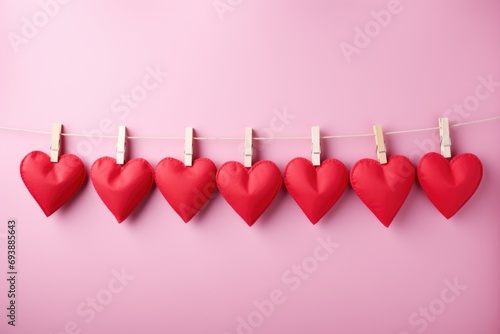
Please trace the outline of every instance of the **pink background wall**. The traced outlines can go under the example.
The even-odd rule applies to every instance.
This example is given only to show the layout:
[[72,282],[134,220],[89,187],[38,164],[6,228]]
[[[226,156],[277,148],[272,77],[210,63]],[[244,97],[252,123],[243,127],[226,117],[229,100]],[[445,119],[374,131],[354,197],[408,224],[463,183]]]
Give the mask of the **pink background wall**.
[[[88,183],[74,200],[47,220],[22,183],[18,171],[22,158],[32,150],[48,151],[50,136],[0,131],[0,264],[2,278],[6,271],[6,221],[13,216],[19,223],[18,327],[6,327],[6,280],[0,284],[0,333],[215,333],[298,333],[491,334],[500,333],[500,233],[498,200],[500,121],[452,128],[453,151],[475,153],[484,161],[484,179],[474,198],[449,222],[433,207],[417,184],[389,230],[381,225],[350,189],[317,226],[311,225],[284,189],[261,219],[250,229],[218,194],[192,222],[184,225],[156,188],[133,216],[119,226]],[[44,23],[38,1],[5,0],[0,2],[0,124],[49,131],[53,122],[62,122],[67,132],[78,133],[103,131],[115,136],[118,124],[128,125],[130,135],[183,135],[185,126],[193,126],[199,136],[243,136],[245,126],[254,127],[256,136],[308,136],[312,125],[321,125],[322,134],[370,133],[374,123],[381,123],[386,131],[436,126],[438,117],[448,115],[452,124],[499,115],[500,86],[493,87],[489,96],[460,112],[458,104],[473,103],[480,76],[500,82],[500,2],[491,0],[402,1],[389,22],[364,43],[356,39],[360,51],[346,58],[340,49],[344,42],[355,46],[355,27],[377,29],[373,14],[387,8],[390,1],[219,0],[232,9],[218,14],[211,1],[69,1]],[[361,157],[375,158],[373,137],[323,141],[324,158],[337,157],[350,168]],[[414,163],[428,150],[439,150],[434,131],[385,137],[390,153],[408,155]],[[287,162],[297,156],[310,157],[310,141],[274,141],[257,147],[258,158],[274,160],[282,171]],[[65,138],[65,152],[80,155],[87,168],[99,157],[114,154],[116,142],[112,139]],[[131,157],[143,157],[155,166],[164,156],[183,158],[183,141],[130,141]],[[242,161],[241,142],[206,141],[196,143],[197,155],[212,158],[218,167],[227,160]],[[149,66],[169,73],[133,108],[125,107],[120,95],[138,91]],[[31,21],[34,14],[44,25],[14,51],[8,33],[22,34],[24,16]],[[320,240],[337,244],[333,255],[320,250]],[[275,120],[277,111],[292,114],[285,122]],[[123,270],[130,278],[122,283],[114,278]],[[87,298],[97,298],[96,312]],[[300,274],[294,266],[306,267]],[[312,258],[321,252],[321,261]]]

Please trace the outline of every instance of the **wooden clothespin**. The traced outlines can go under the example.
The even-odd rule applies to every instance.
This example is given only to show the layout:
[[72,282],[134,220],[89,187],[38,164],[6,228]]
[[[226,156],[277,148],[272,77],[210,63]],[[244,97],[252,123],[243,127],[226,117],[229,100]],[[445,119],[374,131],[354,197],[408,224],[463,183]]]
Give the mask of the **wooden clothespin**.
[[312,162],[313,166],[320,166],[321,162],[321,153],[320,132],[320,127],[318,126],[314,126],[311,128],[312,140]]
[[52,135],[50,151],[50,161],[53,162],[58,162],[59,160],[60,153],[61,147],[61,142],[62,124],[58,123],[54,123],[53,126],[52,131]]
[[126,127],[124,126],[119,126],[118,133],[117,153],[117,157],[116,160],[117,164],[122,165],[125,163],[126,145]]
[[451,156],[451,141],[450,134],[449,121],[447,117],[443,117],[445,118],[438,118],[439,124],[441,152],[441,154],[446,158],[450,158]]
[[192,166],[193,160],[193,139],[194,129],[191,127],[186,127],[185,132],[185,137],[184,156],[184,160],[185,166]]
[[387,164],[387,159],[385,142],[381,125],[376,125],[375,124],[374,129],[376,144],[376,151],[378,160],[380,164]]
[[252,167],[253,144],[253,132],[252,128],[248,127],[246,128],[245,129],[245,133],[244,154],[244,167]]

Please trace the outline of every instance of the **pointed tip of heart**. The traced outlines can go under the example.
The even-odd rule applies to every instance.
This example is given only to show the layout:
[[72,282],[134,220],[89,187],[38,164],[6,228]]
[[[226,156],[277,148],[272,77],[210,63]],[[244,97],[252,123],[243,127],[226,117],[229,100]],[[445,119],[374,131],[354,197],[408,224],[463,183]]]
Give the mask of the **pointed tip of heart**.
[[384,218],[377,217],[378,219],[382,224],[384,226],[387,228],[389,228],[392,223],[393,222],[395,217],[391,218],[392,219]]
[[[199,211],[183,211],[177,208],[174,210],[182,220],[185,223],[187,223],[191,221],[198,212]],[[203,205],[205,204],[204,202]]]
[[307,217],[311,223],[312,225],[316,225],[319,221],[321,218],[314,219],[310,217]]
[[257,221],[260,217],[260,215],[256,217],[249,216],[243,215],[242,215],[238,213],[238,216],[250,227],[252,227]]
[[316,225],[324,216],[324,214],[320,216],[316,215],[306,214],[306,216],[312,225]]
[[51,216],[54,212],[55,211],[50,210],[46,210],[42,208],[42,210],[47,218]]
[[379,214],[375,214],[375,216],[382,225],[387,228],[391,225],[394,220],[396,215],[395,215],[392,217],[382,216]]
[[246,224],[250,227],[252,227],[256,221],[255,220],[253,221],[245,220]]
[[458,210],[454,212],[444,212],[440,211],[441,214],[448,220],[450,220],[458,211]]
[[113,215],[118,223],[118,224],[122,224],[130,215],[133,212],[131,212],[127,214],[118,213]]

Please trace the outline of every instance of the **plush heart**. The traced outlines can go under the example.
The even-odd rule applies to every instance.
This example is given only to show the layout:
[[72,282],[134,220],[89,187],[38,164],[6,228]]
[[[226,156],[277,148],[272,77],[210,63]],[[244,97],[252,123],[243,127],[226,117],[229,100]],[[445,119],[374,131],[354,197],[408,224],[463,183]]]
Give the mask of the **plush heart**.
[[448,219],[455,215],[473,195],[481,182],[483,171],[481,162],[478,157],[470,153],[460,154],[449,161],[441,155],[437,153],[432,152],[423,156],[420,161],[418,167],[418,176],[419,182],[426,195],[437,209]]
[[215,177],[217,170],[215,164],[209,159],[204,158],[196,159],[190,167],[186,167],[183,162],[173,158],[165,158],[157,165],[155,176],[157,187],[170,205],[186,223],[202,208],[216,190]]
[[302,158],[295,158],[286,165],[284,173],[284,181],[288,191],[311,222],[315,225],[337,201],[345,191],[349,182],[349,172],[343,163],[335,159],[329,159],[322,162],[320,166],[316,167],[309,160]]
[[381,164],[377,161],[372,159],[362,159],[355,164],[351,172],[351,185],[358,196],[362,201],[374,214],[384,226],[389,227],[394,218],[406,199],[411,189],[415,179],[415,169],[410,160],[403,156],[390,156],[387,164]]
[[90,178],[100,198],[115,217],[119,223],[123,222],[139,204],[149,191],[154,183],[154,171],[150,164],[145,160],[139,158],[130,160],[124,165],[117,164],[115,159],[108,157],[103,157],[94,162],[91,168]]
[[231,161],[223,164],[219,169],[216,176],[217,185],[222,195],[229,204],[243,219],[251,227],[261,215],[269,206],[280,190],[282,183],[282,177],[279,169],[272,161],[260,161],[256,163],[250,168],[246,168],[238,162]]
[[83,184],[86,176],[85,168],[81,160],[77,156],[70,154],[65,154],[60,157],[58,163],[52,163],[48,155],[39,151],[35,151],[28,154],[23,160],[20,167],[21,177],[28,190],[41,208],[47,217],[51,215],[66,203],[76,194]]

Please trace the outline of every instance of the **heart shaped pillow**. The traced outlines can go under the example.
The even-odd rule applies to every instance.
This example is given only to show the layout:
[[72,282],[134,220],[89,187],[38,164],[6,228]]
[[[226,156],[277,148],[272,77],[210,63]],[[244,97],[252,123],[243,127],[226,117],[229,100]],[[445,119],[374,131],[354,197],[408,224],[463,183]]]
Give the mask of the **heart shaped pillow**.
[[28,154],[23,160],[20,167],[21,177],[28,190],[48,218],[51,215],[71,199],[79,190],[83,184],[86,176],[85,168],[81,160],[77,156],[70,154],[61,155],[57,163],[52,163],[48,155],[39,151],[35,151]]
[[322,162],[320,166],[316,167],[308,160],[304,158],[295,158],[286,165],[284,173],[284,181],[288,191],[311,222],[315,224],[324,216],[343,194],[349,183],[349,172],[343,163],[335,159],[329,159]]
[[165,158],[157,165],[155,175],[157,187],[167,201],[182,219],[187,223],[205,204],[216,190],[215,177],[217,170],[215,165],[210,159],[202,158],[194,160],[192,166],[186,167],[183,162],[173,158]]
[[272,161],[260,161],[256,163],[250,168],[245,167],[240,163],[232,161],[223,164],[219,169],[216,176],[217,185],[222,195],[229,204],[248,225],[252,226],[256,221],[269,206],[280,190],[282,183],[282,177],[279,169]]
[[147,194],[150,190],[154,182],[154,170],[146,160],[138,158],[130,160],[124,165],[117,164],[115,159],[108,157],[103,157],[94,162],[91,168],[90,178],[99,196],[106,206],[113,214],[119,223],[123,222],[133,211]]
[[363,159],[357,162],[352,169],[351,174],[351,184],[354,190],[363,203],[368,207],[384,226],[389,227],[393,220],[405,201],[411,189],[415,179],[415,169],[410,160],[403,156],[396,155],[389,157],[387,164],[381,164],[377,161],[372,159]]
[[426,195],[437,209],[448,219],[455,215],[473,195],[477,189],[481,181],[483,173],[482,163],[478,157],[472,154],[468,153],[458,155],[450,161],[434,151],[423,156],[420,161],[418,167],[418,176],[419,182]]

